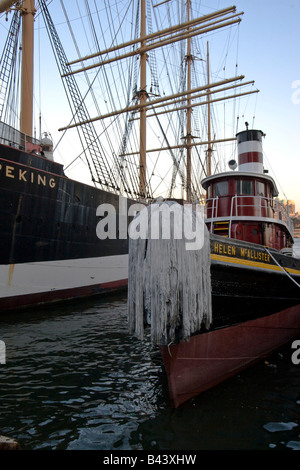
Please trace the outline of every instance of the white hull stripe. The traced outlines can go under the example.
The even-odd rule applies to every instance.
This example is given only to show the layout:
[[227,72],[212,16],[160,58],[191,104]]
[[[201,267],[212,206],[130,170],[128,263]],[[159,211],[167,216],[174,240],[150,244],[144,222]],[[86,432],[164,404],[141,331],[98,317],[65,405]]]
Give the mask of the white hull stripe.
[[111,283],[128,278],[128,254],[114,256],[45,262],[29,263],[10,265],[0,265],[0,298],[10,297],[63,290],[80,288],[87,286]]

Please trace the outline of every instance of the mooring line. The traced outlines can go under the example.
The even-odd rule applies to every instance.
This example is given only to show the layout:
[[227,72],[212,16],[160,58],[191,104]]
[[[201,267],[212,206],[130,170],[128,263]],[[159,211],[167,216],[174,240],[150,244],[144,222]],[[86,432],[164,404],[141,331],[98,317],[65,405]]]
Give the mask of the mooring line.
[[283,266],[281,266],[278,262],[273,256],[270,252],[267,247],[264,247],[267,252],[280,269],[296,284],[296,286],[300,288],[300,284],[295,281],[291,275],[285,270]]

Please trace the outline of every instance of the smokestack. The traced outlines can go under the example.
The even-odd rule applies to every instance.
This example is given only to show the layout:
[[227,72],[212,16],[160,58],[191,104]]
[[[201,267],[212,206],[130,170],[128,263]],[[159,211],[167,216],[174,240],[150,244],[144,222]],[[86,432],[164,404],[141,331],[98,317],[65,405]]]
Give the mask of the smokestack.
[[262,131],[258,130],[248,130],[248,123],[246,123],[246,130],[241,132],[236,135],[238,144],[238,170],[243,172],[247,172],[264,173],[263,166],[263,159],[262,138],[264,135]]

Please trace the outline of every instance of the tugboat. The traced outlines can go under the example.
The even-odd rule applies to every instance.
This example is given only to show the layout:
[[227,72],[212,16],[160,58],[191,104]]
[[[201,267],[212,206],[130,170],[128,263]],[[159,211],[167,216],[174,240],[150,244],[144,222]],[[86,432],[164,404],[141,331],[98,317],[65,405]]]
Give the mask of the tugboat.
[[[229,164],[231,171],[209,176],[201,182],[207,193],[205,226],[210,248],[208,254],[209,262],[197,254],[186,251],[173,241],[163,240],[171,249],[157,245],[157,240],[148,240],[139,248],[146,254],[141,258],[136,258],[134,242],[129,260],[141,260],[141,271],[129,266],[129,309],[135,312],[131,318],[131,331],[142,335],[141,320],[134,316],[143,308],[144,321],[157,330],[152,335],[160,347],[167,375],[171,401],[175,407],[228,378],[254,363],[267,357],[275,350],[300,335],[300,260],[292,255],[293,235],[292,225],[285,207],[278,202],[276,184],[264,168],[262,145],[263,132],[259,130],[250,130],[246,122],[246,130],[237,134],[238,162],[231,160]],[[145,283],[137,290],[137,279]]]
[[[236,314],[240,319],[241,305],[243,305],[243,313],[247,307],[256,316],[258,311],[264,313],[299,304],[299,287],[293,276],[299,276],[299,261],[292,256],[293,244],[293,225],[285,206],[276,199],[278,192],[275,182],[268,174],[263,165],[262,139],[265,135],[259,130],[249,130],[246,122],[247,130],[237,133],[238,164],[235,160],[228,163],[232,171],[209,176],[201,182],[207,193],[206,209],[207,207],[206,222],[211,238],[211,256],[212,270],[218,270],[218,286],[225,282],[223,288],[216,290],[216,296],[223,307],[230,298],[228,307],[231,311],[236,303]],[[233,171],[238,166],[238,171]]]
[[300,335],[300,260],[292,256],[293,236],[293,226],[286,209],[276,198],[278,192],[275,182],[267,173],[263,166],[262,138],[265,136],[261,130],[249,130],[247,123],[247,129],[237,134],[238,152],[238,171],[234,171],[236,167],[236,161],[229,161],[232,171],[207,177],[201,182],[207,193],[207,217],[206,222],[210,235],[211,256],[212,322],[210,329],[191,336],[190,341],[182,341],[176,345],[162,346],[161,349],[167,373],[171,398],[175,407],[190,398],[212,387],[247,367],[268,356],[275,350]]

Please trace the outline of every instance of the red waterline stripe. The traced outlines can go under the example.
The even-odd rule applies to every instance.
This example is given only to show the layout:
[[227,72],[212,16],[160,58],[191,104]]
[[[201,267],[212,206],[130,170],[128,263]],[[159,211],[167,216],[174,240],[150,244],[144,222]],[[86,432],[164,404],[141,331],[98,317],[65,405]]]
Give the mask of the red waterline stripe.
[[0,298],[0,312],[17,309],[21,309],[27,307],[40,306],[55,302],[77,299],[111,292],[126,287],[128,283],[128,279],[120,279],[120,280],[99,284],[80,287],[37,293],[22,295]]

